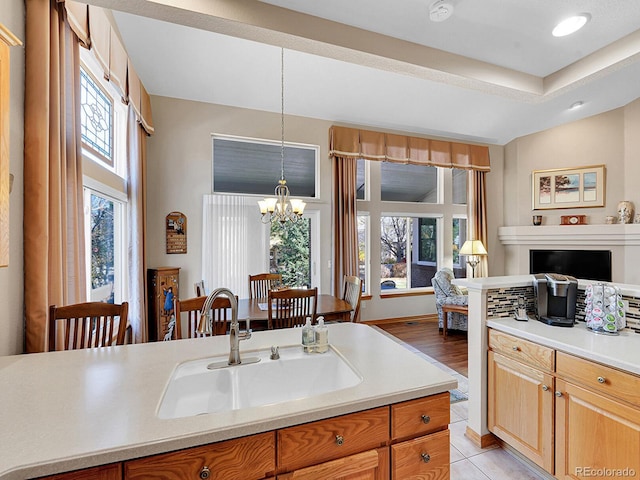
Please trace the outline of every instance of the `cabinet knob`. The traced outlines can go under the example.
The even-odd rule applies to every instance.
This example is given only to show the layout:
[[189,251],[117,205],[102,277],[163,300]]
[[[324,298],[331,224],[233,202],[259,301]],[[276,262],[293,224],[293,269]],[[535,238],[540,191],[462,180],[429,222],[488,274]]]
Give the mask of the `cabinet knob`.
[[519,347],[515,345],[512,347],[513,351],[518,351],[519,349]]
[[342,446],[344,442],[344,437],[340,435],[336,435],[335,440],[336,445],[338,446]]
[[548,386],[543,384],[542,386],[542,390],[544,391],[548,391],[549,389],[549,387]]
[[597,376],[597,381],[602,384],[604,384],[606,381],[605,377],[599,376],[598,378]]
[[205,480],[211,478],[211,472],[208,466],[204,466],[200,471],[199,474],[199,478],[203,480]]
[[556,398],[557,397],[562,397],[563,394],[561,393],[563,392],[557,391],[555,393]]
[[421,415],[421,419],[424,424],[428,424],[430,421],[431,420],[429,415],[423,415],[425,414]]
[[429,462],[431,457],[430,456],[428,453],[421,453],[421,458],[424,463],[428,463]]

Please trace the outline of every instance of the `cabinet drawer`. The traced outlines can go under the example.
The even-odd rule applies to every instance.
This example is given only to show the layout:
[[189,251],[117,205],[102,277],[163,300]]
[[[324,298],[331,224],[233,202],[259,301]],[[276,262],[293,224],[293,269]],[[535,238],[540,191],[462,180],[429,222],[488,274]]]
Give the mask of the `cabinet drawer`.
[[554,371],[554,350],[550,348],[498,331],[491,329],[489,331],[489,347],[494,351],[498,352],[534,367],[548,371]]
[[450,457],[449,429],[394,445],[391,448],[391,462],[392,480],[429,479],[449,479]]
[[449,392],[392,405],[391,408],[391,435],[393,440],[419,436],[428,433],[447,428],[450,421],[450,403]]
[[289,471],[330,460],[386,445],[389,433],[389,407],[381,407],[374,409],[278,430],[277,435],[278,457],[278,471]]
[[561,352],[557,352],[557,375],[566,379],[572,379],[584,386],[592,389],[598,392],[612,396],[635,405],[640,406],[640,377],[609,367]]
[[239,480],[259,480],[275,473],[275,441],[273,432],[265,433],[164,454],[147,457],[131,461],[125,462],[125,480],[161,479],[166,480],[199,479],[203,469],[210,470],[212,479]]

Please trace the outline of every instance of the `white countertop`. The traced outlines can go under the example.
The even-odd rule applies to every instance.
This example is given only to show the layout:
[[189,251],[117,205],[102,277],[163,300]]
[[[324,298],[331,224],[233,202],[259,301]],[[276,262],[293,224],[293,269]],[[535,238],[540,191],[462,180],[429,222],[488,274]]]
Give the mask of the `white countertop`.
[[[364,378],[357,386],[307,399],[267,406],[163,421],[155,416],[163,393],[174,367],[183,361],[229,354],[229,336],[93,349],[0,357],[0,479],[20,479],[89,467],[239,437],[430,395],[456,388],[457,380],[367,325],[345,323],[329,325],[329,342]],[[252,339],[240,342],[241,355],[246,355],[252,350],[300,344],[301,329],[287,329],[253,333]]]
[[624,329],[618,336],[612,336],[597,334],[589,330],[584,322],[579,322],[571,328],[550,326],[531,318],[526,322],[521,322],[511,318],[487,319],[487,326],[531,341],[540,344],[629,372],[640,375],[640,334]]

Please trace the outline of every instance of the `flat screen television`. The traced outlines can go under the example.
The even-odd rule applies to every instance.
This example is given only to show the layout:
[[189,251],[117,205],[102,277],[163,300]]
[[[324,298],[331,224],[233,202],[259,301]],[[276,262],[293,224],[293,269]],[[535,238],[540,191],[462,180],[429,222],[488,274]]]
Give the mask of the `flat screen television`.
[[578,279],[612,282],[612,256],[611,251],[607,250],[530,250],[530,274],[545,273],[558,273],[572,276]]

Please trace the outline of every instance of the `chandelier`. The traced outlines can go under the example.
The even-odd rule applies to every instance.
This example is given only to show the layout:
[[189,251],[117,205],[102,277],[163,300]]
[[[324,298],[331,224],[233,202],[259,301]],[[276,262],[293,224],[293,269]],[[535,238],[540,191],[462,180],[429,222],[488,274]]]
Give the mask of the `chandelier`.
[[282,223],[289,221],[296,222],[302,217],[305,206],[305,202],[299,199],[289,199],[289,189],[286,183],[284,171],[284,153],[285,149],[284,130],[284,48],[281,48],[281,177],[274,191],[275,197],[268,197],[263,200],[258,201],[263,223],[271,223],[275,221]]

